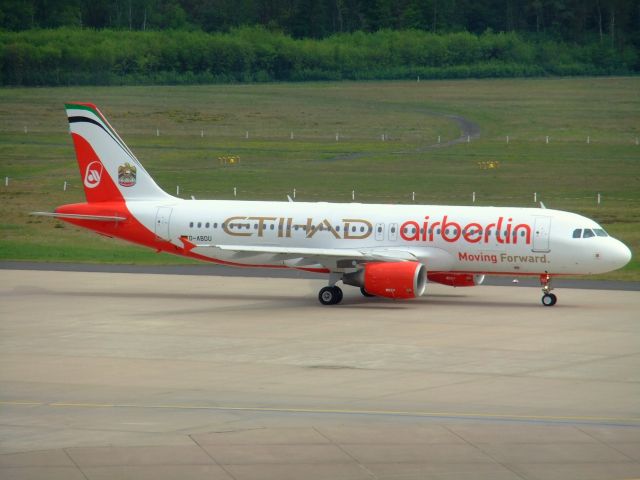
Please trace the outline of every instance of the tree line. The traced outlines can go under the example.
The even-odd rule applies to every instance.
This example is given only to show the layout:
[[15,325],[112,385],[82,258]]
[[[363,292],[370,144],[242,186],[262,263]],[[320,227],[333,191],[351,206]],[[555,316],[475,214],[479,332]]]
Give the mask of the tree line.
[[0,4],[0,29],[15,31],[38,28],[74,27],[78,28],[143,30],[174,29],[195,29],[207,32],[227,32],[236,27],[259,25],[271,30],[278,30],[295,38],[322,38],[339,33],[349,33],[357,31],[374,32],[383,29],[415,29],[439,33],[463,31],[479,34],[489,29],[496,32],[544,33],[563,40],[582,43],[596,38],[619,46],[630,43],[640,47],[640,3],[636,0],[3,0]]
[[606,42],[595,41],[583,44],[564,42],[543,37],[527,37],[515,32],[497,33],[488,31],[481,34],[457,32],[439,34],[420,30],[380,30],[373,33],[357,32],[337,34],[321,39],[296,39],[281,32],[253,26],[236,28],[224,33],[209,33],[198,30],[139,31],[99,30],[68,28],[28,30],[19,32],[0,32],[0,84],[33,86],[58,85],[180,84],[279,81],[445,78],[623,74],[640,72],[640,62],[635,48],[619,50]]

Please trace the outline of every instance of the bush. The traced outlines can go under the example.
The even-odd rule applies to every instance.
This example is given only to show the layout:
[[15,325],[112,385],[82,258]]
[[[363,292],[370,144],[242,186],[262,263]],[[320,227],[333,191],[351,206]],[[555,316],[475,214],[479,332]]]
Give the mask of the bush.
[[224,33],[176,30],[160,31],[96,31],[67,28],[0,33],[0,85],[53,85],[172,84],[362,79],[457,78],[510,77],[540,75],[579,75],[635,73],[640,69],[639,56],[636,47],[627,45],[622,52],[596,41],[582,46],[553,41],[541,36],[524,38],[516,33],[494,33],[490,31],[477,35],[465,32],[437,34],[416,30],[397,31],[383,30],[373,33],[359,32],[335,35],[321,40],[305,39],[297,40],[278,32],[272,32],[260,27],[243,27]]

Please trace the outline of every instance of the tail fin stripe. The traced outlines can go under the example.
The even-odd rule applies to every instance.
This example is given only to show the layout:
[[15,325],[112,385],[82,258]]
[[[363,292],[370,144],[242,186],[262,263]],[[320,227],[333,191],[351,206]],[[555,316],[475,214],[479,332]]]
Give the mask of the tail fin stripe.
[[106,133],[124,150],[127,155],[132,156],[132,155],[128,148],[123,147],[118,138],[114,137],[112,133],[108,130],[100,123],[90,118],[81,116],[73,116],[68,118],[69,123],[90,123],[95,125],[102,129]]
[[[69,117],[69,122],[72,123],[70,118],[84,118],[99,126],[113,138],[131,157],[135,159],[135,155],[133,154],[110,124],[98,110],[84,105],[70,104],[66,104],[67,114]],[[72,116],[71,112],[73,109],[78,113]]]

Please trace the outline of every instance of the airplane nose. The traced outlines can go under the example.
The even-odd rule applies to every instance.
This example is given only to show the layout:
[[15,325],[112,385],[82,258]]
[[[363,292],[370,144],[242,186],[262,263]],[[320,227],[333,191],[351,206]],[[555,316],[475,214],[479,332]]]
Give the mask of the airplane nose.
[[631,260],[632,254],[630,249],[623,243],[617,240],[615,240],[616,243],[612,252],[611,258],[615,269],[618,269],[624,267]]

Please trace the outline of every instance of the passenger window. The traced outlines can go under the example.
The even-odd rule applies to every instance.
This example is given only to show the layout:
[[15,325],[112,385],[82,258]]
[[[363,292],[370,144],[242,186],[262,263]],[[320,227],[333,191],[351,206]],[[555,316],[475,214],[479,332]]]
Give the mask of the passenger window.
[[201,228],[202,224],[201,222],[198,222],[197,225],[198,228]]
[[391,229],[391,233],[395,233],[395,227],[392,227]]
[[194,224],[193,222],[190,222],[189,225],[190,228],[193,228]]
[[335,228],[336,232],[339,232],[340,230],[340,226],[336,226]]
[[210,227],[210,223],[208,222],[205,224],[205,228],[209,228]]
[[583,234],[583,238],[590,238],[595,236],[595,235],[591,229],[584,229]]

